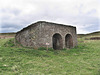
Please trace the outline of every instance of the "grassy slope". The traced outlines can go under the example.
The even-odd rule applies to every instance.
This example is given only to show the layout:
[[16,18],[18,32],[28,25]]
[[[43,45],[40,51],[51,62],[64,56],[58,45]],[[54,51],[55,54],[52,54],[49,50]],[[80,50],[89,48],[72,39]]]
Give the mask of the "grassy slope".
[[[87,41],[81,40],[83,39],[78,39],[79,41],[78,47],[70,50],[52,51],[47,52],[44,50],[39,50],[29,49],[21,48],[7,47],[3,47],[4,42],[8,40],[6,39],[2,39],[4,40],[0,40],[0,46],[1,44],[0,51],[0,75],[47,75],[51,74],[52,75],[100,75],[100,41],[95,41],[85,40]],[[84,43],[82,42],[84,41]]]

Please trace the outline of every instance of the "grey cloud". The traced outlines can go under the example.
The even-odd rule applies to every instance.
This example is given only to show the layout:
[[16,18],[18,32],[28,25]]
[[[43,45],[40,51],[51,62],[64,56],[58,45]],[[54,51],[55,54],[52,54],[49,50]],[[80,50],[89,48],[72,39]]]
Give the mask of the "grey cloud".
[[1,10],[0,8],[0,12],[5,13],[7,13],[17,15],[21,13],[21,10],[20,10],[16,8],[2,8]]
[[3,23],[1,27],[2,28],[14,28],[18,29],[22,27],[21,25],[18,25],[10,23]]
[[[1,22],[2,20],[1,24],[2,32],[12,32],[10,31],[14,32],[12,31],[16,32],[30,24],[39,20],[44,20],[56,22],[59,22],[60,19],[62,23],[76,25],[77,27],[81,27],[83,30],[88,31],[94,31],[98,30],[99,25],[99,21],[100,19],[97,17],[90,16],[89,14],[93,14],[96,13],[96,10],[94,9],[85,14],[83,14],[81,10],[80,9],[81,9],[83,5],[80,6],[79,9],[80,7],[79,12],[78,10],[79,14],[78,15],[74,15],[69,13],[70,10],[66,10],[66,8],[64,11],[64,7],[65,9],[66,7],[61,6],[59,2],[59,4],[53,3],[55,4],[51,3],[49,5],[49,2],[46,3],[42,2],[43,3],[39,2],[36,1],[36,4],[38,7],[36,11],[29,11],[31,12],[27,14],[23,14],[23,11],[18,8],[2,8],[2,10],[0,10],[0,12],[5,13],[5,15],[1,18]],[[72,9],[75,11],[76,11],[76,9]],[[6,13],[7,13],[9,14],[6,15]],[[31,3],[30,3],[31,5],[33,4]],[[26,10],[28,9],[23,9]],[[8,31],[7,29],[8,27]],[[13,15],[15,16],[12,16]]]

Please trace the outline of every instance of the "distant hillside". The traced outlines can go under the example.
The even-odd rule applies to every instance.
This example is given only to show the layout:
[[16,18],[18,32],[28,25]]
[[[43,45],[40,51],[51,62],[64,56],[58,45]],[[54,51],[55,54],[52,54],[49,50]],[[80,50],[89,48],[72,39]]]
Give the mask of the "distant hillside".
[[100,31],[96,31],[98,32],[95,32],[87,34],[89,37],[89,35],[94,36],[100,36]]
[[0,39],[12,38],[14,38],[16,34],[17,33],[0,33]]
[[17,34],[15,33],[0,33],[1,36],[15,36]]
[[94,37],[99,36],[100,38],[100,31],[96,31],[98,32],[95,32],[87,34],[78,34],[78,38],[85,37],[91,37],[96,36]]

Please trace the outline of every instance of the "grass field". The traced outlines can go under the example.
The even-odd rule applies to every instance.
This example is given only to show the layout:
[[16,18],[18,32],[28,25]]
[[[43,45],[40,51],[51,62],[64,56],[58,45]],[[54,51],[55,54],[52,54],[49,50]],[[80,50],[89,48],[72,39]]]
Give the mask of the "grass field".
[[90,40],[85,40],[81,38],[79,38],[78,41],[78,47],[68,50],[51,50],[47,52],[46,50],[39,50],[24,48],[21,47],[19,48],[15,46],[16,47],[4,47],[4,44],[10,39],[0,39],[0,75],[100,75],[100,41],[94,40],[96,41]]

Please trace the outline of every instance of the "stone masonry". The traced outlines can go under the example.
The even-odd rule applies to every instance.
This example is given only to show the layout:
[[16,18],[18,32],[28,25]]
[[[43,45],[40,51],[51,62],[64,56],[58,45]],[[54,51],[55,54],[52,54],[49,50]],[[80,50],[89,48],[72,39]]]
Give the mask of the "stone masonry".
[[39,22],[34,23],[25,28],[24,27],[21,31],[17,32],[15,37],[17,42],[18,42],[24,46],[27,47],[39,48],[40,47],[46,47],[46,43],[50,44],[47,46],[50,48],[56,49],[55,50],[66,48],[72,48],[76,46],[77,46],[77,40],[76,27],[75,27],[68,25],[59,24],[48,22],[43,21],[39,21]]

